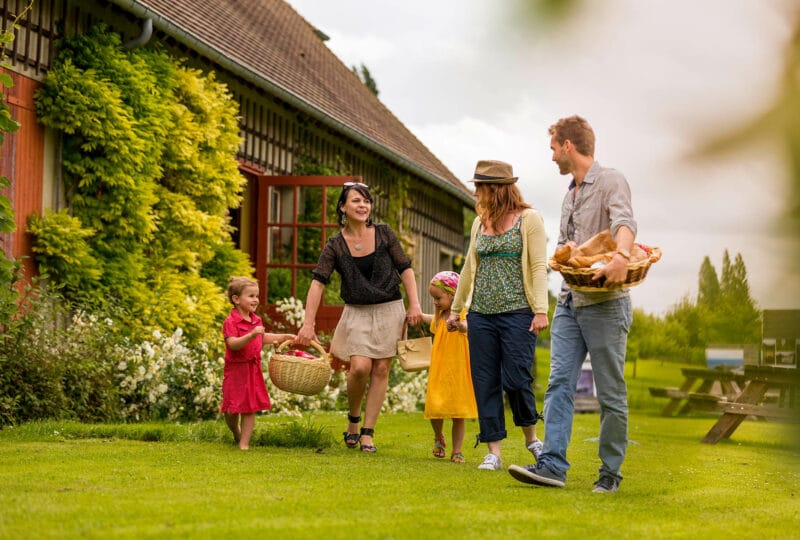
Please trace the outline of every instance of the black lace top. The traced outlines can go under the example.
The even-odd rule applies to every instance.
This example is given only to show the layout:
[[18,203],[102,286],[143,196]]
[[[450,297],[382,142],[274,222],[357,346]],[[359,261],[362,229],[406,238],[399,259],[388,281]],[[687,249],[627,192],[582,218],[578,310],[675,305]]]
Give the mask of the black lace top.
[[365,276],[359,268],[344,239],[340,233],[330,238],[323,249],[316,268],[312,272],[314,279],[328,285],[332,273],[335,269],[342,277],[340,296],[346,304],[365,305],[378,304],[401,299],[402,297],[399,286],[401,282],[400,274],[411,266],[411,261],[405,253],[395,233],[386,224],[375,224],[375,252],[367,256],[372,258],[372,271],[370,276]]

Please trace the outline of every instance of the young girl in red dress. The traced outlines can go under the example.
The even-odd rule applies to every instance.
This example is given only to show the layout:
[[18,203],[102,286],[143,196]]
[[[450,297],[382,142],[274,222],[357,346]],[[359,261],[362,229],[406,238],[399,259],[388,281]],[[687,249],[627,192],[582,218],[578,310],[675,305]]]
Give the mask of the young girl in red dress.
[[296,337],[291,334],[278,334],[266,333],[261,319],[255,312],[259,302],[259,287],[257,282],[245,277],[236,277],[230,280],[227,290],[227,295],[234,307],[222,326],[226,346],[225,355],[224,375],[222,387],[223,395],[221,410],[239,448],[247,451],[255,424],[255,415],[257,411],[268,410],[271,406],[261,366],[261,354],[263,343],[276,344]]

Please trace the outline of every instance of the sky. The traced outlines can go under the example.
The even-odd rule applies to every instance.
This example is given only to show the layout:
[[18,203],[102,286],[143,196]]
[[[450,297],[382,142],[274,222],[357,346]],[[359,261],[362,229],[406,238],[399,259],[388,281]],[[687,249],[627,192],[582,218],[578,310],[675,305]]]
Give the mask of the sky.
[[[530,17],[525,2],[486,0],[288,0],[306,20],[329,36],[328,47],[348,66],[366,64],[378,86],[380,100],[460,179],[471,179],[478,159],[499,159],[512,164],[525,199],[542,213],[548,234],[548,256],[556,247],[561,203],[572,177],[560,175],[550,156],[548,127],[561,117],[578,114],[588,119],[596,134],[596,161],[621,171],[630,183],[639,242],[661,247],[663,259],[652,266],[644,283],[631,289],[634,307],[661,316],[684,298],[695,299],[700,266],[706,255],[721,275],[723,252],[744,257],[752,296],[760,309],[800,309],[800,272],[794,260],[800,251],[800,239],[784,232],[789,177],[781,142],[761,136],[732,152],[698,158],[695,150],[719,135],[729,132],[765,110],[776,95],[789,41],[800,7],[792,0],[584,0],[570,16],[560,21],[546,20],[540,13]],[[561,276],[552,272],[549,288],[558,291]]]

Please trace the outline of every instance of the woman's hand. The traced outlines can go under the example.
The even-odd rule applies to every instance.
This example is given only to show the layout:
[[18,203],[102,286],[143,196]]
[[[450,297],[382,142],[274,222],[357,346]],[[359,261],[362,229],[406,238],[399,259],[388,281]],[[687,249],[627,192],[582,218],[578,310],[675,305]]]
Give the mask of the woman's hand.
[[533,318],[529,331],[533,333],[538,336],[539,332],[544,329],[548,327],[548,319],[546,313],[536,313]]
[[454,332],[459,330],[459,316],[455,313],[451,313],[448,317],[446,321],[446,326],[448,331]]
[[297,334],[296,342],[304,347],[309,346],[312,341],[318,341],[316,335],[315,330],[315,326],[313,323],[309,324],[304,322],[303,326],[299,330]]
[[418,303],[415,305],[410,305],[406,313],[406,321],[410,326],[414,326],[419,325],[422,320],[422,312]]

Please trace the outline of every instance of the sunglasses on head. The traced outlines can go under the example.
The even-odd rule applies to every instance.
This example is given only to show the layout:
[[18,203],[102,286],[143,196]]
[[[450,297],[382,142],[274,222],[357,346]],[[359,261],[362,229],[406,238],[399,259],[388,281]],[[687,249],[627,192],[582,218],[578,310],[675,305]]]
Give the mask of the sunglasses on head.
[[348,187],[361,186],[369,190],[369,186],[368,186],[362,182],[346,182],[342,185],[345,187]]

